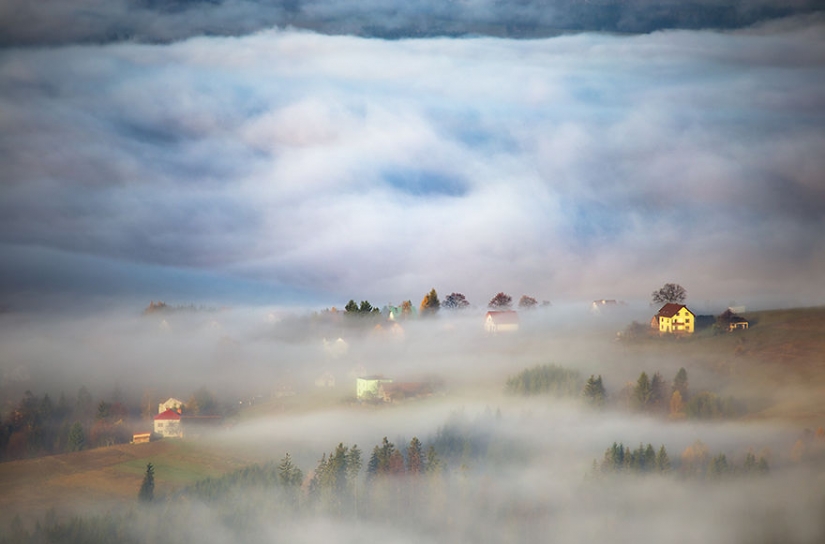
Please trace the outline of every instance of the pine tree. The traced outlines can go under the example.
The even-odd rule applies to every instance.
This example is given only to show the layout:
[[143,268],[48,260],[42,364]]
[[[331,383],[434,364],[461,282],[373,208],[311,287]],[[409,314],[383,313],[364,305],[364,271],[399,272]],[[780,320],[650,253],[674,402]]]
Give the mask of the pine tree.
[[667,393],[667,388],[665,380],[659,372],[655,372],[651,381],[651,397],[649,405],[652,412],[667,412],[668,408],[668,403],[669,397]]
[[347,471],[347,477],[351,485],[355,483],[362,467],[362,452],[355,443],[349,450],[346,461]]
[[422,447],[421,443],[417,437],[413,437],[407,449],[407,472],[412,475],[417,475],[423,472],[423,461],[424,463]]
[[603,408],[606,402],[606,392],[602,381],[602,377],[600,374],[596,379],[592,374],[586,383],[582,393],[586,403],[598,408]]
[[673,382],[672,389],[673,392],[678,391],[681,396],[681,400],[686,403],[688,399],[688,378],[686,370],[682,367],[680,368],[675,377]]
[[636,408],[640,410],[647,410],[650,404],[652,395],[652,389],[650,381],[646,373],[642,372],[633,391],[633,402]]
[[425,468],[425,470],[428,474],[439,475],[442,469],[442,465],[434,446],[431,445],[428,449],[426,457],[427,457]]
[[303,480],[303,474],[301,470],[293,464],[289,453],[287,453],[282,460],[278,468],[279,481],[282,486],[287,487],[296,487],[300,486]]
[[152,463],[148,463],[142,484],[138,496],[139,501],[144,502],[151,502],[154,497],[154,468]]
[[670,472],[671,468],[671,464],[666,450],[664,445],[662,445],[656,457],[656,470],[660,473],[666,473]]
[[85,437],[83,428],[80,422],[75,422],[69,430],[68,439],[68,448],[69,452],[80,451],[85,448]]

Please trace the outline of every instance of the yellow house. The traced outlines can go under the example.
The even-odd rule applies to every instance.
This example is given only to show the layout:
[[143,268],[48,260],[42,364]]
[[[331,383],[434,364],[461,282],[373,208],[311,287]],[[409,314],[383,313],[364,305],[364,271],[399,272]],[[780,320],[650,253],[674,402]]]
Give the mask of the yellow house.
[[672,303],[667,303],[661,308],[656,316],[652,320],[651,325],[661,333],[686,334],[692,334],[695,329],[695,315],[684,305]]

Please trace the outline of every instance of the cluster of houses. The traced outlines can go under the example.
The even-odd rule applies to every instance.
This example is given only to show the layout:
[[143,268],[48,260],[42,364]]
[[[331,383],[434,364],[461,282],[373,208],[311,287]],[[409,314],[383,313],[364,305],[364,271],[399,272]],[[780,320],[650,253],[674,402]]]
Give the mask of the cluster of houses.
[[[678,335],[695,333],[696,328],[697,316],[683,304],[671,303],[667,303],[660,308],[657,314],[652,317],[650,323],[651,330],[652,329],[660,334],[674,334]],[[743,317],[736,314],[730,307],[725,314],[724,326],[727,328],[727,332],[732,332],[738,330],[746,330],[749,326],[748,320]]]
[[158,404],[158,414],[153,417],[153,432],[134,433],[132,442],[136,444],[150,442],[154,437],[171,438],[181,438],[185,436],[197,435],[203,428],[218,426],[222,421],[222,416],[206,416],[184,415],[184,403],[175,397]]

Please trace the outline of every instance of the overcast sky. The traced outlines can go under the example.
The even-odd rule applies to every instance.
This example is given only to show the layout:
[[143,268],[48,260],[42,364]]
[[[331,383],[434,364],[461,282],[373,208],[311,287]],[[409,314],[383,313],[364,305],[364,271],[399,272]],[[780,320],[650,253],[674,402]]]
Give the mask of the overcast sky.
[[[645,34],[582,32],[525,40],[496,35],[533,36],[538,30],[486,32],[475,27],[508,18],[496,15],[503,5],[491,1],[425,5],[419,11],[394,11],[399,35],[412,34],[417,23],[429,29],[435,9],[454,10],[443,17],[458,27],[434,32],[435,37],[388,40],[364,37],[350,2],[0,2],[0,306],[15,308],[30,296],[166,298],[169,303],[258,302],[263,304],[343,305],[350,298],[381,303],[418,300],[434,286],[442,296],[458,290],[482,306],[497,290],[549,300],[644,299],[664,282],[679,282],[688,289],[689,300],[770,301],[787,305],[825,303],[825,20],[812,3],[737,2],[734,22],[705,18],[721,7],[713,2],[696,2],[694,17],[652,27],[684,26]],[[579,2],[558,3],[535,17],[525,15],[534,3],[521,3],[501,13],[543,21],[551,11],[572,19]],[[286,21],[273,13],[298,13],[308,29],[263,28]],[[669,5],[639,1],[612,5],[643,12]]]

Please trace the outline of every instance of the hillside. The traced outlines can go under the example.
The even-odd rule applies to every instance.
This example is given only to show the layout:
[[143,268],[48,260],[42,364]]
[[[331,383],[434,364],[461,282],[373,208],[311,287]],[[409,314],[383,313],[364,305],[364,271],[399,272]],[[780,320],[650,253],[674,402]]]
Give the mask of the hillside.
[[32,459],[0,463],[0,526],[5,526],[16,514],[20,514],[24,521],[33,521],[53,506],[62,512],[71,511],[82,512],[85,506],[104,501],[112,506],[134,503],[147,463],[152,462],[155,467],[156,482],[159,490],[169,491],[207,477],[222,474],[247,462],[210,454],[195,443],[171,440],[162,440],[150,443],[134,445],[125,444],[79,452]]
[[653,337],[630,343],[629,352],[644,358],[664,360],[675,358],[684,361],[689,371],[700,369],[706,371],[725,393],[757,400],[754,404],[760,407],[749,417],[756,418],[774,418],[819,426],[825,418],[825,307],[749,312],[742,315],[751,322],[748,330],[717,335],[712,329],[706,329],[686,338]]
[[[714,334],[712,330],[704,330],[688,338],[651,337],[628,343],[613,343],[614,355],[620,354],[628,360],[641,360],[652,369],[669,362],[686,366],[697,382],[710,380],[719,387],[718,393],[733,395],[751,402],[751,419],[769,419],[786,421],[798,428],[822,426],[825,421],[825,307],[744,313],[751,323],[750,330],[726,334]],[[219,475],[258,459],[243,459],[243,452],[229,452],[207,442],[163,440],[149,444],[122,445],[36,459],[0,463],[0,525],[6,525],[17,512],[28,521],[33,521],[52,507],[82,511],[85,505],[106,501],[113,506],[134,503],[147,461],[155,464],[157,488],[161,495],[209,476]],[[241,421],[346,406],[346,399],[341,394],[323,391],[264,403],[241,413]]]

